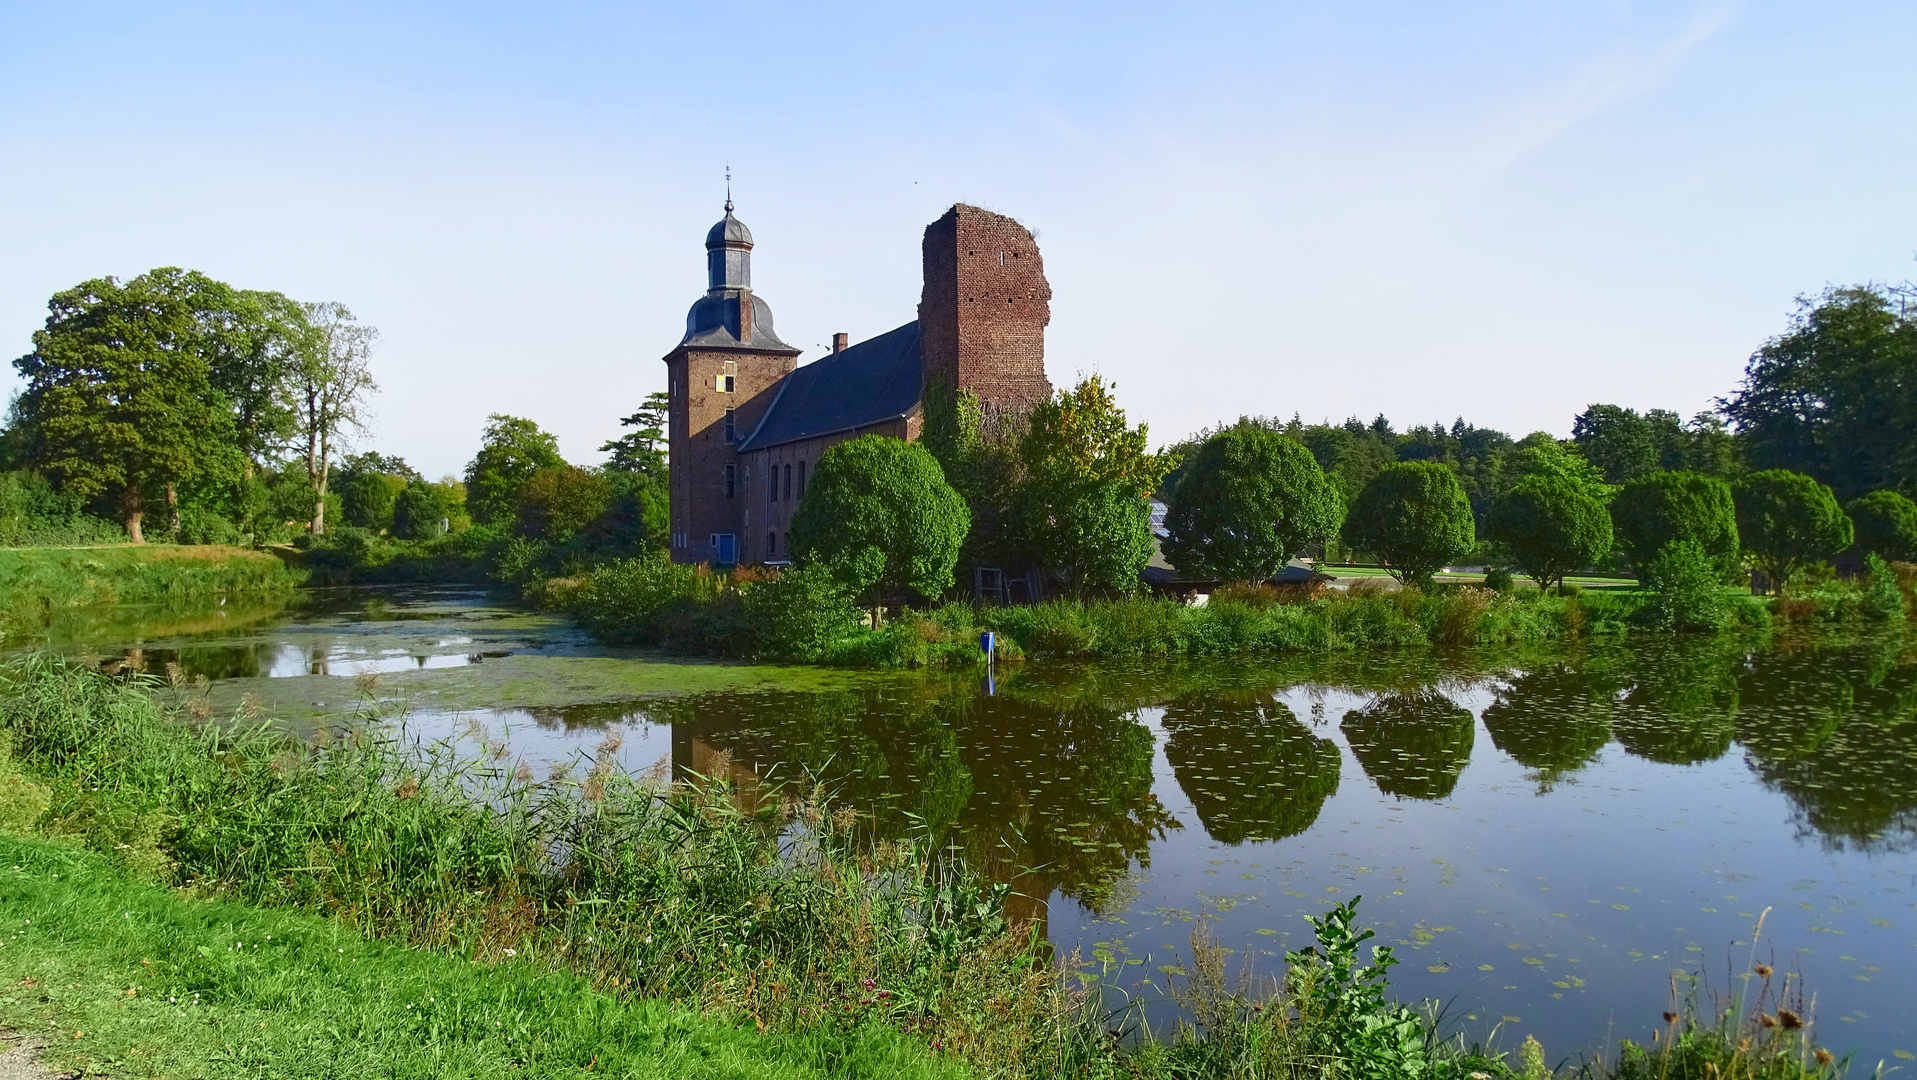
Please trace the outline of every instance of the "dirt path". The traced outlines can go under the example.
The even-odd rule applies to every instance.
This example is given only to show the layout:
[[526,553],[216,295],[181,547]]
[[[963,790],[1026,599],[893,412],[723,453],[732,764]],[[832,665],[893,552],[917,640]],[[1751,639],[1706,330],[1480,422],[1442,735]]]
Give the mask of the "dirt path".
[[44,1047],[44,1043],[38,1039],[12,1032],[0,1033],[0,1061],[0,1080],[70,1080],[78,1075],[70,1073],[57,1073],[38,1062],[38,1054]]

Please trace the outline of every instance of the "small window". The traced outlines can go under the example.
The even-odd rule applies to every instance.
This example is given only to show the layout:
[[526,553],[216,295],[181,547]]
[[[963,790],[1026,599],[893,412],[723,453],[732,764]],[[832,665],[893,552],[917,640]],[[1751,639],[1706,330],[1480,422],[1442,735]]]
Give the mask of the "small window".
[[789,501],[792,497],[792,466],[788,464],[784,466],[784,488],[785,498]]
[[735,423],[735,409],[728,407],[724,413],[724,436],[727,442],[736,442],[737,434]]
[[806,462],[802,460],[798,463],[798,481],[797,490],[798,498],[803,499],[805,495],[806,487]]
[[770,466],[768,470],[769,482],[769,502],[777,502],[779,493],[778,476],[778,471],[776,466]]
[[722,389],[726,393],[734,393],[736,388],[736,380],[734,375],[724,375]]
[[737,477],[737,466],[728,463],[724,468],[724,486],[726,499],[731,499],[735,497]]
[[767,553],[768,557],[772,556],[777,554],[777,535],[775,531],[768,531],[767,540]]

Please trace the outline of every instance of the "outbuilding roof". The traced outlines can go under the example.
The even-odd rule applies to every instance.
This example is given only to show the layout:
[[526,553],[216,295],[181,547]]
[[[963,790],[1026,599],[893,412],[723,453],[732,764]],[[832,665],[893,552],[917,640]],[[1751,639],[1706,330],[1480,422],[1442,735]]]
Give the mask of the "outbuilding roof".
[[785,377],[763,421],[739,448],[743,452],[841,432],[909,415],[920,403],[922,388],[919,323],[915,321],[800,367]]

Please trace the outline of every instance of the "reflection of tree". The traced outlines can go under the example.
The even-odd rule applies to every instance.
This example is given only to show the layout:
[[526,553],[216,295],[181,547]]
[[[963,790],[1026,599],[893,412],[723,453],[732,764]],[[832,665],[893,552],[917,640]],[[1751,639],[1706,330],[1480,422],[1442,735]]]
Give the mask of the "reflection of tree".
[[1663,764],[1696,764],[1716,759],[1728,751],[1734,737],[1739,701],[1736,678],[1747,648],[1740,642],[1725,638],[1668,637],[1644,646],[1632,667],[1630,688],[1618,705],[1613,725],[1614,737],[1630,754]]
[[1450,795],[1472,751],[1475,729],[1472,714],[1433,689],[1385,694],[1363,709],[1347,712],[1339,725],[1361,766],[1382,792],[1396,796],[1423,799],[1443,799]]
[[1133,862],[1148,864],[1150,842],[1177,826],[1152,793],[1153,736],[1130,712],[1087,697],[1068,703],[1049,693],[1037,702],[1011,695],[976,700],[959,723],[966,758],[980,782],[965,818],[966,848],[981,864],[1000,866],[1002,872],[1035,867],[1061,890],[1095,908],[1103,907]]
[[1611,723],[1616,704],[1614,683],[1561,663],[1547,664],[1517,676],[1496,691],[1496,700],[1485,708],[1482,719],[1495,746],[1529,769],[1535,770],[1541,790],[1548,790],[1556,780],[1587,765],[1611,739]]
[[920,700],[890,698],[876,691],[704,695],[671,700],[647,708],[649,720],[671,723],[676,773],[689,766],[693,744],[730,755],[733,767],[748,766],[757,774],[790,781],[818,780],[837,802],[869,812],[879,833],[898,836],[923,828],[939,834],[952,825],[971,796],[971,776],[960,755],[952,728]]
[[1169,734],[1165,752],[1181,786],[1211,838],[1230,844],[1259,839],[1280,839],[1302,833],[1314,823],[1325,801],[1338,789],[1341,757],[1335,743],[1317,736],[1299,722],[1287,706],[1268,695],[1213,696],[1202,693],[1167,706],[1163,723]]
[[1738,736],[1762,781],[1792,798],[1807,825],[1829,846],[1903,850],[1917,845],[1917,667],[1884,662],[1884,650],[1865,644],[1767,653],[1757,657],[1738,682],[1745,707],[1738,721]]

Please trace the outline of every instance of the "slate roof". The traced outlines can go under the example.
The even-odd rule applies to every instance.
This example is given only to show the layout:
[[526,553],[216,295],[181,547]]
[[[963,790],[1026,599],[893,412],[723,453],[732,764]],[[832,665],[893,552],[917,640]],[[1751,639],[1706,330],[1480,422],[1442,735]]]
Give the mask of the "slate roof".
[[797,368],[781,382],[777,395],[759,426],[739,448],[744,452],[839,432],[905,416],[919,405],[922,389],[919,322],[915,321]]

